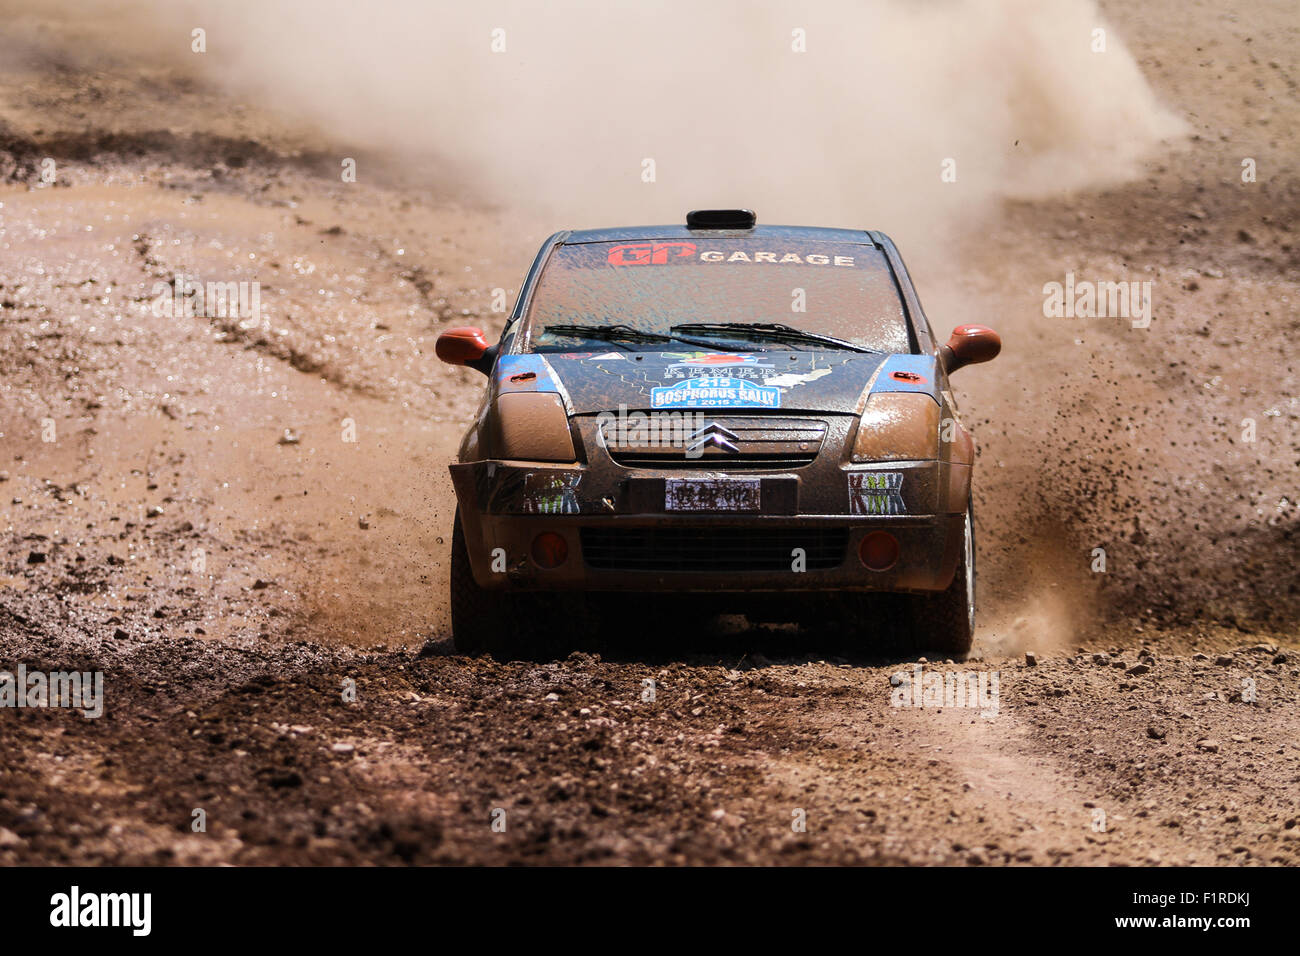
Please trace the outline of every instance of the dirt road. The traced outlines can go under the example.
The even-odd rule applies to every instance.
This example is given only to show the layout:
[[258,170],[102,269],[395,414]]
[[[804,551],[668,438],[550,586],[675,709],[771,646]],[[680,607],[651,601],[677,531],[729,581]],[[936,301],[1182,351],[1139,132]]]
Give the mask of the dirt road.
[[[406,166],[344,184],[330,133],[265,113],[171,67],[70,54],[40,21],[14,16],[0,70],[0,669],[104,671],[104,716],[0,707],[0,863],[505,863],[1294,864],[1300,861],[1300,586],[1297,578],[1300,375],[1296,366],[1300,118],[1297,22],[1285,3],[1252,3],[1240,17],[1206,4],[1104,5],[1155,90],[1191,130],[1132,182],[1004,206],[939,257],[923,245],[902,249],[940,331],[977,318],[1003,331],[1008,350],[993,366],[960,374],[961,401],[977,438],[981,627],[975,656],[963,663],[891,659],[846,641],[725,621],[665,620],[655,637],[610,635],[563,658],[504,662],[456,657],[449,643],[445,593],[453,501],[446,470],[483,379],[434,361],[433,339],[453,323],[500,329],[499,289],[511,298],[535,248],[558,224],[453,190],[430,169]],[[1150,279],[1157,293],[1151,330],[1108,319],[1045,319],[1041,286],[1066,276]],[[260,320],[165,313],[158,287],[209,276],[260,284]],[[983,690],[976,706],[954,706],[958,676]],[[1242,182],[1242,159],[1257,161],[1258,180]]]

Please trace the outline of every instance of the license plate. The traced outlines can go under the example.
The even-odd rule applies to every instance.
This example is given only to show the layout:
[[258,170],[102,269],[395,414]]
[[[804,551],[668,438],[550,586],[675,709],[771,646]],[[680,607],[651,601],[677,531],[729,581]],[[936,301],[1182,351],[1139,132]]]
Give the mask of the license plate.
[[681,479],[668,479],[665,483],[665,511],[686,512],[756,512],[761,510],[761,478],[746,479],[697,480]]

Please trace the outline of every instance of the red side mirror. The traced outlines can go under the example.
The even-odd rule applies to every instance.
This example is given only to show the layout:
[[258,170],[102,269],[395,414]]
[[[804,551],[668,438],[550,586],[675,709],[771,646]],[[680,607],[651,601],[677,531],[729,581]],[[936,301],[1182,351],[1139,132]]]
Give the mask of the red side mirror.
[[961,325],[954,330],[947,344],[940,349],[940,357],[946,372],[950,374],[958,369],[967,365],[988,362],[997,356],[1001,349],[1001,340],[999,335],[991,329],[980,325]]
[[474,327],[456,327],[444,331],[436,340],[435,351],[438,358],[447,364],[469,366],[482,360],[490,347],[481,329]]

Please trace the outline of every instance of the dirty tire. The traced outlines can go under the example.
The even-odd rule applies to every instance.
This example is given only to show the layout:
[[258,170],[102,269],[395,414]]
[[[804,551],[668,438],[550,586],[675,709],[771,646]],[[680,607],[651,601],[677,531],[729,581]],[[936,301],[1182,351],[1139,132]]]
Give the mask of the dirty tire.
[[491,591],[481,588],[474,580],[458,508],[454,519],[450,573],[450,611],[453,641],[458,653],[474,656],[490,653],[495,657],[504,659],[523,649],[521,641],[529,632],[525,611],[521,606],[521,596],[501,591]]
[[968,502],[965,520],[964,547],[951,583],[948,588],[934,595],[914,595],[912,612],[913,648],[917,651],[935,650],[957,659],[965,657],[973,644],[975,605],[975,564],[973,506]]

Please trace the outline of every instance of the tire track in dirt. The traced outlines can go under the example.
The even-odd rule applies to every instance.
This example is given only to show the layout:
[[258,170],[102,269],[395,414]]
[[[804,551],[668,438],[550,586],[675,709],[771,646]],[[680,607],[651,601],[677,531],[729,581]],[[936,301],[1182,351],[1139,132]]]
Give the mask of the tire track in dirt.
[[[1274,653],[1249,645],[1220,656],[1231,665],[1160,655],[1114,666],[1085,655],[1041,657],[1033,668],[1006,659],[926,666],[934,673],[1000,672],[1000,707],[991,719],[969,708],[894,708],[888,678],[899,667],[825,669],[824,664],[799,667],[795,686],[816,688],[817,708],[791,718],[815,734],[816,746],[766,755],[766,781],[783,793],[783,808],[804,807],[821,846],[854,846],[864,858],[896,858],[915,864],[1153,865],[1296,862],[1300,849],[1300,817],[1285,779],[1299,779],[1300,694],[1295,691],[1296,667],[1269,664]],[[1259,699],[1244,702],[1228,689],[1250,674]],[[1252,782],[1262,770],[1271,782],[1259,787]],[[820,681],[802,677],[807,670],[822,670]],[[1147,671],[1131,678],[1127,672],[1140,663]],[[1213,706],[1213,716],[1192,712]]]

